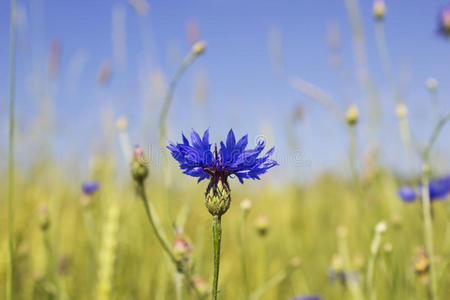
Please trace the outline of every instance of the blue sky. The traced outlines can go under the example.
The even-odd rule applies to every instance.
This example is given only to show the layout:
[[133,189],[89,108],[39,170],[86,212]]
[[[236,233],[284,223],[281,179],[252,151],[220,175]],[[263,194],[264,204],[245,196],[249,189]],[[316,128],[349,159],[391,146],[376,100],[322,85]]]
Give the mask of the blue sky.
[[[248,132],[250,139],[266,134],[269,142],[277,147],[277,156],[291,164],[292,152],[286,142],[287,120],[297,105],[303,105],[305,119],[295,127],[296,135],[305,164],[280,169],[279,174],[284,174],[286,169],[304,179],[329,168],[341,169],[346,166],[347,134],[345,126],[321,106],[294,90],[289,83],[290,78],[298,76],[320,87],[332,96],[343,109],[352,101],[361,107],[362,123],[358,135],[359,157],[363,156],[370,142],[366,128],[368,115],[366,98],[356,79],[350,22],[344,1],[239,1],[235,0],[191,1],[149,1],[150,9],[146,16],[138,16],[127,1],[88,1],[31,0],[18,2],[20,22],[18,34],[17,69],[17,111],[19,131],[29,131],[46,98],[50,99],[55,127],[53,144],[56,155],[64,160],[74,153],[84,164],[104,138],[103,121],[123,115],[130,120],[130,135],[133,143],[148,144],[157,142],[157,122],[162,100],[150,83],[153,74],[161,74],[167,83],[190,46],[186,37],[188,23],[198,23],[200,37],[208,43],[207,50],[186,73],[178,86],[169,117],[169,139],[178,139],[180,131],[189,132],[192,127],[201,131],[209,127],[214,140],[224,137],[231,126],[239,136]],[[438,12],[448,1],[387,1],[386,38],[396,79],[409,109],[413,134],[420,142],[429,136],[436,115],[423,82],[431,75],[439,80],[440,111],[449,111],[450,77],[450,41],[436,34]],[[406,169],[407,163],[398,133],[391,91],[382,70],[374,36],[375,24],[372,14],[372,1],[359,1],[363,25],[369,68],[380,96],[383,116],[378,140],[382,162],[401,171]],[[0,7],[0,82],[1,138],[6,136],[7,81],[9,24],[9,1],[1,1]],[[330,48],[327,39],[328,30],[332,24],[338,27],[344,77],[330,65]],[[125,60],[116,59],[112,39],[112,14],[124,18],[124,38]],[[48,80],[47,65],[50,42],[58,39],[62,49],[58,78]],[[282,72],[273,71],[268,43],[274,35],[281,40]],[[113,62],[113,71],[110,83],[104,86],[97,83],[96,77],[101,64],[106,60]],[[207,79],[207,101],[203,106],[194,99],[194,87],[200,75]],[[69,75],[76,59],[84,61],[77,82],[72,82]],[[440,143],[441,153],[448,153],[450,130],[446,130]],[[450,165],[444,160],[440,167],[444,170]]]

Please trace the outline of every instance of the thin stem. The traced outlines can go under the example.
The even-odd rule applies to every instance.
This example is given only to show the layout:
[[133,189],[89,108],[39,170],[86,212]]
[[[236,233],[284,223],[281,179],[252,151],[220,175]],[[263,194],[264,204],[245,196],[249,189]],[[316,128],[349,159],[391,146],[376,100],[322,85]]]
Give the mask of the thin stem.
[[176,300],[183,300],[182,280],[183,275],[182,273],[177,271],[175,274],[175,286]]
[[219,276],[220,256],[220,250],[222,233],[221,224],[221,216],[213,216],[213,223],[212,227],[213,231],[213,235],[214,257],[213,261],[214,269],[213,273],[212,296],[212,300],[217,300],[218,298],[218,280]]
[[16,0],[11,0],[10,41],[9,81],[9,137],[8,160],[8,185],[7,204],[8,216],[7,218],[8,234],[7,268],[6,273],[7,280],[6,281],[6,300],[13,300],[13,277],[14,273],[13,262],[13,206],[14,182],[14,124],[14,115],[15,81],[15,73],[16,27]]
[[243,241],[243,229],[245,221],[248,215],[248,210],[243,210],[242,213],[241,218],[238,225],[237,239],[238,241],[238,249],[241,265],[242,277],[242,281],[244,292],[245,299],[249,299],[249,287],[247,270],[245,256]]
[[[344,264],[344,271],[347,275],[351,272],[350,261],[350,255],[348,247],[347,234],[347,229],[342,229],[343,232],[338,232],[338,246],[339,254],[343,260]],[[357,281],[351,278],[348,278],[348,286],[354,300],[362,300],[363,298],[359,284]]]
[[369,297],[369,299],[375,299],[375,296],[373,286],[373,281],[374,273],[376,258],[377,258],[380,245],[381,241],[381,233],[377,231],[376,232],[371,244],[371,253],[368,263],[366,278],[366,284]]
[[431,149],[435,143],[439,134],[446,122],[450,121],[450,113],[449,113],[440,119],[438,123],[434,129],[429,141],[424,151],[424,162],[427,163],[429,162],[429,157]]
[[[376,22],[375,30],[376,41],[377,47],[385,76],[391,89],[393,94],[394,100],[398,109],[399,105],[404,105],[403,102],[401,93],[397,86],[396,80],[393,75],[391,62],[385,36],[384,23],[382,20]],[[397,113],[399,129],[403,145],[407,151],[409,167],[411,172],[414,170],[413,157],[410,129],[408,120],[406,116],[401,116]]]
[[251,294],[249,299],[252,300],[257,300],[261,298],[268,290],[274,287],[280,283],[291,274],[291,273],[295,268],[294,266],[290,265],[288,267],[282,270],[275,274],[266,281]]
[[350,144],[349,145],[349,159],[351,171],[352,178],[356,189],[357,189],[361,202],[364,198],[363,191],[356,166],[356,159],[355,155],[356,151],[356,130],[355,125],[349,125]]
[[169,87],[164,99],[164,102],[159,121],[160,139],[160,145],[164,142],[166,135],[166,121],[168,113],[171,103],[173,99],[173,94],[175,90],[177,84],[179,80],[185,71],[191,64],[197,56],[194,52],[188,54],[170,82]]
[[427,145],[424,150],[423,157],[422,189],[421,187],[422,197],[422,204],[424,219],[424,228],[425,244],[430,263],[430,286],[429,293],[431,299],[436,299],[437,295],[437,287],[436,274],[434,260],[433,224],[432,221],[431,203],[429,191],[430,160],[430,152],[438,137],[440,132],[445,124],[450,120],[450,113],[439,120],[438,124],[435,127]]
[[437,294],[436,275],[434,261],[433,229],[431,213],[431,202],[429,194],[429,171],[425,170],[422,177],[422,203],[424,218],[424,227],[425,243],[430,263],[430,291],[429,289],[431,299],[436,299]]
[[189,287],[193,289],[198,299],[202,299],[201,295],[196,286],[189,272],[175,257],[162,233],[162,231],[156,223],[152,214],[151,207],[148,202],[144,185],[145,184],[141,181],[137,183],[138,192],[144,204],[145,209],[148,219],[155,234],[159,242],[166,253],[174,264],[178,272],[182,273],[186,279]]

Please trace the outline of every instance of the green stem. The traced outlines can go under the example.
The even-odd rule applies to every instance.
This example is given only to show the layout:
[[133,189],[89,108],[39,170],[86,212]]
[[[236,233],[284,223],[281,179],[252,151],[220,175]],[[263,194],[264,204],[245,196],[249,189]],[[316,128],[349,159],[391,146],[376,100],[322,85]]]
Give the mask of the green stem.
[[7,218],[8,234],[7,268],[6,273],[7,280],[6,281],[6,300],[13,300],[13,277],[14,273],[13,262],[13,209],[12,205],[14,182],[14,115],[15,81],[15,73],[16,27],[16,0],[11,0],[10,41],[9,81],[9,137],[8,160],[8,185],[7,204],[8,216]]
[[155,234],[157,238],[163,249],[169,257],[174,264],[177,270],[177,272],[181,272],[184,276],[190,288],[193,289],[198,299],[202,299],[201,295],[196,286],[189,272],[175,257],[170,248],[168,243],[164,237],[161,230],[155,221],[151,211],[151,207],[148,202],[146,193],[143,181],[137,183],[138,192],[143,202],[148,219]]
[[[396,105],[404,105],[403,102],[401,93],[398,88],[392,72],[392,67],[389,53],[386,41],[385,34],[384,25],[384,21],[376,21],[375,32],[377,48],[379,53],[385,75],[391,88]],[[403,145],[407,152],[409,167],[412,173],[414,169],[413,159],[413,155],[410,130],[408,121],[407,116],[401,117],[397,114],[399,129]]]
[[221,216],[213,216],[213,223],[212,227],[213,231],[213,235],[214,257],[213,261],[214,267],[213,275],[212,294],[212,300],[217,300],[218,298],[218,279],[219,275],[220,257],[220,250],[222,233],[221,224]]
[[450,114],[446,115],[440,119],[433,131],[428,143],[424,150],[423,157],[422,189],[421,187],[422,197],[422,204],[424,219],[424,228],[425,244],[430,263],[430,278],[429,293],[431,299],[436,299],[437,295],[437,287],[436,274],[434,260],[433,224],[432,221],[431,202],[429,192],[430,159],[431,150],[437,139],[443,127],[450,119]]
[[352,178],[356,189],[357,189],[361,201],[361,205],[364,197],[363,191],[356,166],[356,160],[355,156],[356,148],[356,130],[355,125],[349,125],[350,144],[349,145],[349,159],[351,171]]
[[243,243],[243,227],[246,219],[248,215],[248,210],[243,210],[242,213],[240,221],[238,227],[237,237],[238,243],[238,249],[241,265],[242,277],[242,281],[244,292],[245,299],[249,299],[249,287],[247,269],[246,265],[244,248]]
[[377,258],[380,245],[381,241],[381,233],[377,231],[376,232],[371,244],[371,255],[369,259],[368,264],[366,278],[366,283],[369,299],[375,299],[375,296],[373,288],[373,279],[375,266],[376,258]]
[[164,102],[159,121],[160,139],[160,144],[162,145],[166,137],[166,121],[168,113],[171,103],[173,99],[173,94],[175,90],[177,84],[179,80],[185,71],[192,63],[197,56],[194,52],[188,54],[170,82],[169,87],[164,99]]
[[266,281],[251,294],[249,299],[252,300],[257,300],[261,298],[268,290],[274,287],[280,283],[286,278],[288,277],[290,273],[294,270],[293,266],[289,265],[288,267],[280,271],[274,275]]
[[[350,255],[348,247],[347,234],[346,229],[342,229],[346,232],[338,232],[338,248],[339,254],[343,260],[344,266],[344,272],[348,275],[351,271]],[[348,281],[348,286],[354,300],[360,300],[364,299],[358,282],[350,278],[349,277]]]
[[[422,178],[422,203],[424,218],[424,227],[425,243],[430,262],[430,289],[429,291],[431,299],[436,299],[437,294],[436,275],[434,261],[433,229],[431,213],[431,202],[429,194],[429,179],[428,170],[424,170]],[[424,167],[427,168],[427,166]]]

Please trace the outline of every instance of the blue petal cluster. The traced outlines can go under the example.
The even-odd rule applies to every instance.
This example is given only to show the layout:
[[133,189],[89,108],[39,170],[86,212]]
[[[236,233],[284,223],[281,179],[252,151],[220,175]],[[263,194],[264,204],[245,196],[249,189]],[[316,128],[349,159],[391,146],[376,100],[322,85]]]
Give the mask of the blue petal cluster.
[[[448,175],[443,177],[431,180],[429,183],[429,190],[430,200],[432,201],[445,198],[446,196],[450,194],[450,175]],[[413,202],[419,197],[420,193],[421,185],[415,187],[405,186],[398,189],[398,193],[401,199],[406,202]]]
[[98,182],[94,181],[87,181],[89,182],[84,182],[82,185],[82,190],[85,195],[90,195],[94,193],[98,190],[100,186]]
[[218,181],[227,184],[227,178],[234,174],[242,184],[244,179],[260,179],[260,175],[264,174],[267,170],[279,164],[276,161],[269,158],[274,153],[274,147],[261,156],[261,154],[265,147],[265,142],[259,142],[254,149],[246,149],[248,142],[248,135],[243,136],[237,143],[233,130],[231,128],[225,142],[221,142],[219,151],[216,143],[214,153],[211,149],[211,145],[209,142],[209,130],[205,130],[202,139],[199,134],[193,130],[191,134],[191,142],[182,134],[183,143],[171,143],[167,146],[175,160],[177,160],[184,173],[194,177],[198,177],[198,182],[209,178],[213,184],[217,184]]

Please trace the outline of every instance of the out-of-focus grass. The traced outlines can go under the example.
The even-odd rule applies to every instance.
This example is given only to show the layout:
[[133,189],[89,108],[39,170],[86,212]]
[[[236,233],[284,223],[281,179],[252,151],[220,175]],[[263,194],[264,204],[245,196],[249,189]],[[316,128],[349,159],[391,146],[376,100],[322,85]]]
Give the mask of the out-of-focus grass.
[[[279,285],[267,292],[262,299],[283,299],[303,293],[319,293],[326,299],[339,299],[350,296],[347,288],[338,282],[331,283],[327,275],[333,255],[338,254],[336,229],[346,225],[353,271],[357,272],[358,280],[362,287],[375,225],[381,220],[387,220],[388,230],[382,239],[381,251],[375,267],[374,286],[378,299],[422,299],[426,297],[424,285],[421,278],[415,274],[413,263],[418,250],[424,244],[420,203],[404,204],[396,196],[396,179],[388,172],[381,170],[374,175],[370,185],[365,185],[365,203],[361,203],[352,184],[332,174],[322,176],[314,183],[306,186],[274,185],[263,181],[254,189],[233,182],[233,200],[231,209],[223,218],[223,245],[219,296],[223,299],[238,299],[242,298],[241,270],[237,249],[236,232],[241,212],[238,203],[249,196],[253,204],[244,231],[244,246],[251,292],[267,278],[285,268],[295,256],[301,259],[301,266]],[[93,299],[98,297],[100,259],[110,207],[116,204],[120,212],[117,235],[116,255],[111,280],[111,294],[114,299],[175,299],[173,270],[148,225],[142,204],[137,198],[131,181],[115,181],[114,161],[104,158],[97,158],[91,177],[102,183],[99,192],[91,197],[87,206],[79,188],[79,178],[48,162],[26,172],[18,172],[16,181],[15,222],[15,292],[19,299],[48,299],[48,293],[54,291],[63,299]],[[210,217],[203,203],[203,184],[193,185],[191,180],[180,176],[173,181],[178,183],[169,187],[176,214],[187,210],[184,232],[191,240],[194,247],[193,257],[195,273],[208,282],[211,276],[212,248],[211,244]],[[433,204],[433,212],[440,293],[442,297],[450,294],[446,253],[450,252],[448,217],[448,202],[439,201]],[[158,213],[169,239],[173,242],[172,222],[167,215],[167,201],[161,178],[154,171],[147,182],[148,195]],[[55,284],[49,283],[47,267],[50,262],[46,253],[38,209],[41,204],[47,204],[50,218],[49,238],[56,270]],[[0,281],[5,281],[7,238],[6,227],[0,227],[1,241]],[[261,214],[265,214],[271,222],[268,233],[264,238],[258,235],[254,227],[254,220]],[[1,222],[7,220],[4,200],[1,204]],[[2,199],[5,191],[5,182],[2,178]],[[386,244],[392,244],[392,252],[386,251]]]

